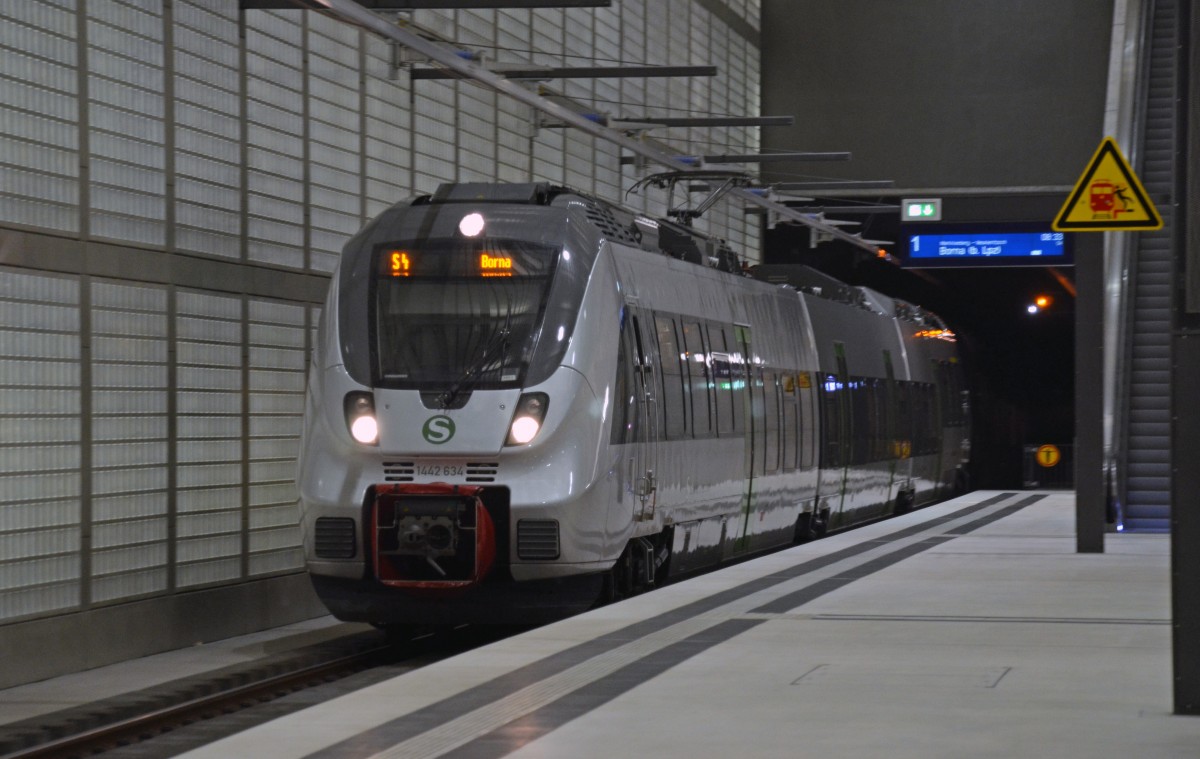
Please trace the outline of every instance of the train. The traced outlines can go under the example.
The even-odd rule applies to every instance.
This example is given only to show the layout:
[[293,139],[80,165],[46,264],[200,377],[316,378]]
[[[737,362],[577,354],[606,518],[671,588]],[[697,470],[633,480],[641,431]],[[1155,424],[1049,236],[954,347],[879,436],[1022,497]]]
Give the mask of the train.
[[552,183],[454,183],[389,207],[346,243],[316,328],[296,477],[306,569],[321,600],[336,618],[393,629],[464,624],[522,624],[551,620],[737,559],[919,507],[963,488],[970,458],[970,407],[954,332],[927,310],[798,266],[747,267],[725,242],[672,219],[657,218]]

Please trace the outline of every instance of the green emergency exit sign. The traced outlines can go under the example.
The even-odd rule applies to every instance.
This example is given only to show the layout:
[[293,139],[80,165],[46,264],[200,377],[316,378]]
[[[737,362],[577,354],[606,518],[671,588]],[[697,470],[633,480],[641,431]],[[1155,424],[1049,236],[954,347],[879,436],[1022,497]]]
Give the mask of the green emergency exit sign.
[[919,198],[917,199],[903,199],[901,205],[901,215],[903,221],[936,221],[941,220],[941,198]]

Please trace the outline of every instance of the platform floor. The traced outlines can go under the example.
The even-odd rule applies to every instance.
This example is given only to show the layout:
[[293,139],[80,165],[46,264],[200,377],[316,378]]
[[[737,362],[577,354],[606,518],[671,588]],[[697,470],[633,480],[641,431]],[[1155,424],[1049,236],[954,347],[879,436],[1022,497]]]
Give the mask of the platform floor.
[[[610,759],[615,753],[665,757],[1036,757],[1200,757],[1200,718],[1171,716],[1169,537],[1160,535],[1108,535],[1104,554],[1075,554],[1073,493],[979,492],[914,513],[741,564],[478,649],[220,741],[184,756],[200,757],[592,757]],[[12,708],[36,686],[50,699],[57,681],[0,692],[0,714]],[[77,690],[95,673],[80,673],[69,686]]]

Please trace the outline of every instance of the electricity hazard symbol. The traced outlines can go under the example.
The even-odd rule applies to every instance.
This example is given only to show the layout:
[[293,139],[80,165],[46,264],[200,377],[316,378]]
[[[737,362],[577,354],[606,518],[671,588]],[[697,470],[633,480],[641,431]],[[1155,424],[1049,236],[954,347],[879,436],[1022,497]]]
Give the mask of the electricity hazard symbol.
[[1060,450],[1054,445],[1046,444],[1040,446],[1036,453],[1036,459],[1039,465],[1045,468],[1051,468],[1057,465],[1061,458]]
[[1153,230],[1162,228],[1162,220],[1134,172],[1122,154],[1112,137],[1105,137],[1062,208],[1052,226],[1055,231],[1098,231]]

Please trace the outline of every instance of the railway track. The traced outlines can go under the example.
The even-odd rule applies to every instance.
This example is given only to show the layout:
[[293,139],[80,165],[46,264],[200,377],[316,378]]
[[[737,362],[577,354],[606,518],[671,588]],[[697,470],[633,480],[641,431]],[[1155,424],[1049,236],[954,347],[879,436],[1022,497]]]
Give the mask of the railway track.
[[[528,629],[502,626],[477,627],[463,626],[434,633],[387,633],[377,630],[350,634],[334,640],[250,663],[227,668],[103,701],[0,726],[0,759],[71,759],[101,755],[115,759],[164,759],[276,718]],[[740,557],[725,566],[741,563],[781,549],[777,548]],[[693,574],[706,574],[710,567]]]
[[[264,721],[369,684],[361,675],[385,668],[374,680],[395,676],[503,637],[512,631],[466,628],[397,641],[380,632],[365,632],[240,667],[226,669],[0,727],[0,759],[62,759],[97,755],[141,757],[169,756],[196,745],[210,742]],[[258,717],[245,715],[273,702],[289,701]],[[317,698],[303,699],[303,692],[323,687],[328,690]]]

